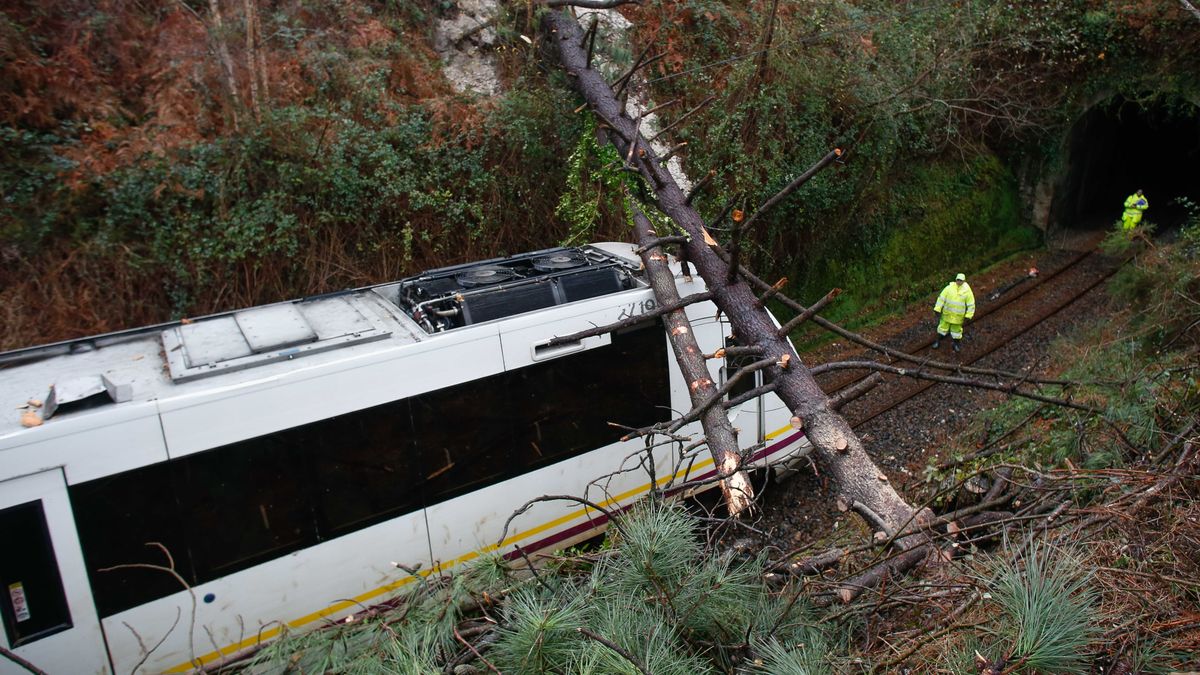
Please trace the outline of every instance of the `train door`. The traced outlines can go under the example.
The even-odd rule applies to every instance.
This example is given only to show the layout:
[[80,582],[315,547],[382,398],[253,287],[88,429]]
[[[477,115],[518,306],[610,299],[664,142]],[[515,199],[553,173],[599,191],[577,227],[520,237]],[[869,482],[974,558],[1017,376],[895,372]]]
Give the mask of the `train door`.
[[[4,551],[0,558],[0,615],[4,628],[0,640],[7,649],[42,671],[52,673],[110,673],[109,662],[101,629],[92,599],[62,470],[57,469],[0,482],[0,530],[4,538]],[[23,673],[27,670],[7,659],[0,658],[0,673]]]

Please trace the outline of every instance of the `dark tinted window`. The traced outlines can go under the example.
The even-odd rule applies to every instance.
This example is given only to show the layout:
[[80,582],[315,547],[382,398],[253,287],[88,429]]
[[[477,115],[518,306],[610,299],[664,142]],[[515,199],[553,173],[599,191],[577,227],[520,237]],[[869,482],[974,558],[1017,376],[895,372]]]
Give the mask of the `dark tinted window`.
[[300,549],[507,479],[537,467],[610,444],[627,432],[608,423],[640,428],[670,418],[667,344],[660,324],[614,334],[611,345],[467,383],[71,487],[71,498],[98,609],[104,617],[180,590],[181,584],[165,572],[135,568],[99,573],[100,568],[136,563],[166,566],[162,551],[145,544],[159,541],[171,551],[178,573],[190,584],[202,583]]
[[324,539],[354,531],[369,525],[418,509],[421,502],[420,477],[413,449],[413,434],[408,401],[402,400],[304,427],[297,431],[309,440],[309,452],[319,535]]
[[151,565],[166,567],[170,564],[162,550],[148,544],[155,542],[162,544],[174,559],[177,572],[191,584],[195,580],[187,543],[177,517],[176,495],[171,482],[169,464],[163,463],[71,486],[70,493],[76,524],[97,608],[102,617],[184,589],[182,585],[167,572],[148,568],[130,567],[104,572],[98,570],[121,565]]
[[422,468],[423,487],[427,502],[432,504],[515,475],[512,453],[512,421],[511,398],[505,388],[505,376],[501,374],[410,398],[418,465]]
[[315,543],[317,539],[311,504],[312,487],[307,480],[305,453],[308,442],[304,435],[293,430],[226,446],[216,451],[197,453],[177,462],[175,474],[180,502],[180,526],[189,534],[193,563],[197,577],[206,580],[230,573]]
[[533,365],[510,373],[509,390],[515,408],[517,455],[526,469],[544,465],[616,442],[631,428],[639,428],[670,419],[670,398],[665,335],[658,323],[613,335],[611,344],[575,355]]
[[70,628],[72,623],[41,501],[36,501],[0,510],[0,533],[3,533],[5,552],[0,557],[0,589],[4,596],[0,600],[0,612],[10,645],[19,646]]

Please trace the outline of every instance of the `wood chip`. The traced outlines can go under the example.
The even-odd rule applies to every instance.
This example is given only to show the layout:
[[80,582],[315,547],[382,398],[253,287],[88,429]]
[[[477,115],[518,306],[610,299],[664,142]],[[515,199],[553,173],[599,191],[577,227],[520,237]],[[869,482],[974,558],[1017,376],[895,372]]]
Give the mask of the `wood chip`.
[[835,448],[840,452],[846,452],[848,448],[848,443],[847,439],[843,436],[839,436],[835,441]]
[[27,410],[21,415],[21,425],[28,428],[40,426],[43,424],[43,420],[37,412],[33,410]]
[[41,400],[37,399],[28,399],[27,405],[33,408],[40,408],[43,404]]
[[839,496],[836,501],[836,508],[841,512],[847,512],[850,507],[848,502],[844,498]]
[[889,537],[886,532],[882,531],[876,531],[873,535],[874,542],[878,544],[887,541]]
[[794,416],[790,418],[790,426],[795,429],[803,429],[803,423],[802,419],[798,416]]

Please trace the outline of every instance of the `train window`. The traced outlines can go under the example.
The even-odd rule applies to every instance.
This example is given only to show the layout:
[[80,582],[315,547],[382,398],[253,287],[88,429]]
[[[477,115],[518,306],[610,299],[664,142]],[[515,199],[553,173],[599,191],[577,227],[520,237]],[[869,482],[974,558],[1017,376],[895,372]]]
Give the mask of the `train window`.
[[4,594],[0,602],[0,612],[7,635],[9,645],[16,647],[71,628],[72,623],[41,501],[35,501],[0,510],[0,530],[4,535],[6,554],[0,557],[0,583]]
[[177,490],[180,495],[180,526],[190,534],[190,547],[197,577],[206,580],[234,572],[316,543],[316,530],[310,503],[311,487],[305,479],[307,470],[299,428],[285,433],[277,433],[222,447],[218,450],[194,454],[179,462],[175,476]]
[[416,452],[421,470],[419,480],[423,486],[428,503],[435,503],[507,478],[520,469],[512,461],[512,424],[511,397],[505,387],[505,377],[501,374],[420,395],[410,399]]
[[513,371],[508,386],[515,410],[516,437],[514,441],[521,461],[528,470],[613,443],[627,432],[623,427],[636,428],[650,425],[670,418],[669,380],[665,338],[659,323],[652,326],[615,334],[610,345]]
[[169,553],[175,565],[175,571],[190,583],[194,580],[187,543],[178,524],[175,492],[172,487],[169,463],[160,463],[131,471],[70,486],[70,498],[96,606],[101,616],[107,616],[184,589],[168,571],[138,565],[169,567],[170,561],[159,544]]
[[420,477],[413,451],[413,434],[408,401],[402,400],[297,429],[308,442],[318,523],[322,540],[338,536],[420,508]]
[[150,542],[161,543],[173,556],[176,572],[189,584],[203,583],[318,543],[509,478],[537,467],[610,444],[626,433],[609,422],[637,428],[670,419],[667,345],[660,324],[613,334],[612,344],[576,355],[481,379],[70,487],[71,498],[98,610],[105,617],[181,590],[180,582],[164,571],[130,565],[168,565],[165,555]]

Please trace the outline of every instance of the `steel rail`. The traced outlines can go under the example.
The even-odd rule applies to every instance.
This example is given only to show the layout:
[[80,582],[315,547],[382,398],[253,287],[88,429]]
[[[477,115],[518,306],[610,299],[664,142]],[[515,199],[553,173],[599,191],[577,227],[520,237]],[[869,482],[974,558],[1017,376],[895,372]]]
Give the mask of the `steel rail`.
[[[1101,271],[1098,277],[1080,290],[1073,293],[1067,298],[1040,312],[1024,322],[1014,331],[1003,331],[982,350],[972,350],[969,359],[962,365],[973,365],[1008,344],[1014,339],[1030,331],[1051,317],[1069,307],[1109,278],[1121,267],[1117,264],[1106,270]],[[861,426],[881,415],[918,396],[939,383],[931,381],[913,380],[906,386],[906,390],[890,397],[882,404],[868,409],[866,413],[856,415],[852,413],[848,414],[850,425],[854,428]],[[1093,249],[1076,258],[1068,266],[1074,269],[1078,263],[1097,252]],[[932,344],[932,338],[925,338],[918,350]],[[1007,302],[993,308],[988,315],[994,314],[1000,307],[1011,304]],[[1052,289],[1054,285],[1038,284],[1037,289]],[[893,383],[902,383],[903,379],[892,379]],[[1018,297],[1024,297],[1031,289]],[[1059,272],[1067,270],[1067,265]],[[869,373],[858,378],[866,377]]]
[[[985,319],[994,315],[1006,306],[1032,292],[1044,288],[1063,273],[1074,268],[1097,252],[1095,248],[1077,253],[1056,269],[1038,277],[1033,284],[1025,285],[1016,292],[1006,293],[999,301],[980,306],[976,319],[972,320],[971,326],[986,325]],[[831,398],[841,391],[865,379],[870,373],[856,374],[852,373],[823,378],[817,377],[823,388]],[[930,335],[909,342],[902,347],[894,347],[899,351],[914,354],[930,346],[934,340]],[[865,348],[855,354],[868,354],[875,350]],[[885,363],[896,363],[895,358],[883,361]]]

